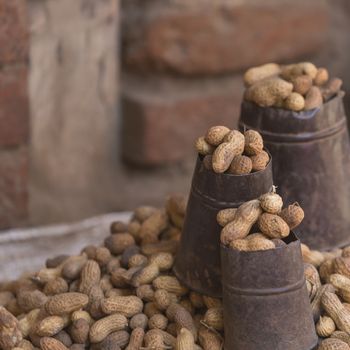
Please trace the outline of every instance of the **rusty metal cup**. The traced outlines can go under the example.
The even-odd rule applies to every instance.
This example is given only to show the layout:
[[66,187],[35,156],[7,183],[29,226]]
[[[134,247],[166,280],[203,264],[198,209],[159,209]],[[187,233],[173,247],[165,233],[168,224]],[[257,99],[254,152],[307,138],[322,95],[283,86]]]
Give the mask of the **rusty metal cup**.
[[271,160],[264,170],[245,175],[217,174],[205,167],[200,156],[199,156],[195,167],[187,210],[180,245],[175,262],[174,271],[179,280],[190,289],[209,296],[222,297],[220,254],[220,236],[221,228],[217,222],[216,217],[219,210],[230,207],[237,207],[246,201],[254,199],[269,191],[273,185]]
[[299,238],[313,249],[326,250],[350,244],[350,149],[346,118],[343,105],[344,92],[340,93],[320,108],[308,111],[296,112],[274,108],[263,108],[246,101],[242,103],[240,122],[240,129],[255,129],[263,135],[264,143],[271,153],[273,158],[273,171],[274,181],[279,193],[286,203],[298,202],[305,211],[305,218],[303,222],[296,230]]
[[235,250],[221,245],[221,258],[223,278],[223,290],[225,341],[225,350],[312,350],[317,344],[317,338],[305,281],[303,263],[299,240],[292,232],[285,241],[287,245],[264,251],[246,252]]

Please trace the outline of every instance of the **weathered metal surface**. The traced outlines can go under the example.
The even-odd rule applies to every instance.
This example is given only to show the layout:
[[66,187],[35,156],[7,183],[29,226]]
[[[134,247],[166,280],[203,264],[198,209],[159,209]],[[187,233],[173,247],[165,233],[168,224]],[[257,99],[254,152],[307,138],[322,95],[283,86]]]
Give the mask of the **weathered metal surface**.
[[217,174],[205,168],[200,157],[198,157],[193,177],[192,184],[180,246],[177,254],[174,271],[178,278],[188,287],[203,294],[218,297],[222,296],[220,256],[220,233],[221,229],[216,220],[216,216],[219,210],[230,207],[237,207],[244,202],[256,198],[270,190],[273,184],[272,175],[272,159],[264,170],[246,175]]
[[254,129],[260,132],[264,139],[264,143],[271,153],[274,160],[273,165],[274,182],[278,187],[278,192],[283,198],[286,203],[299,202],[305,212],[305,219],[296,231],[302,242],[314,249],[324,250],[344,246],[350,243],[350,148],[345,114],[342,100],[344,93],[342,92],[318,109],[298,113],[286,110],[273,108],[262,108],[252,103],[242,102],[240,128]]
[[317,344],[318,339],[316,335],[314,323],[305,282],[303,264],[299,241],[293,233],[285,240],[288,245],[271,250],[252,252],[244,252],[221,246],[221,257],[223,277],[223,291],[225,338],[225,350],[309,350],[314,348]]

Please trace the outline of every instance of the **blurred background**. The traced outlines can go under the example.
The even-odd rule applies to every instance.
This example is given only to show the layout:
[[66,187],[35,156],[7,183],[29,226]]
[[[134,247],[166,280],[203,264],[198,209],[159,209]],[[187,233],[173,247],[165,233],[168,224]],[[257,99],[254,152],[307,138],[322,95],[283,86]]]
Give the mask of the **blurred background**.
[[[160,205],[168,192],[188,192],[195,158],[193,141],[211,125],[222,124],[233,127],[237,125],[242,94],[242,73],[248,67],[272,61],[280,63],[309,60],[330,70],[331,75],[343,78],[345,91],[350,89],[350,2],[345,0],[126,0],[0,0],[0,228],[67,222],[103,213],[129,210],[140,204]],[[345,104],[349,111],[350,103],[349,97]]]

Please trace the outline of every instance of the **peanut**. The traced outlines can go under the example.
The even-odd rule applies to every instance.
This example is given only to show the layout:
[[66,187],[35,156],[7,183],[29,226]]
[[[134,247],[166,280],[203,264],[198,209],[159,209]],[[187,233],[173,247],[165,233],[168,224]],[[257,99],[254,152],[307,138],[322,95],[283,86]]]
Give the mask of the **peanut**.
[[64,344],[57,340],[53,338],[47,337],[42,337],[40,341],[40,345],[42,350],[68,350],[68,349]]
[[231,130],[224,126],[214,126],[210,128],[209,129],[205,136],[205,141],[209,144],[213,146],[217,146],[221,144],[222,143],[224,138],[230,131]]
[[284,106],[286,109],[298,112],[304,109],[305,105],[305,101],[304,97],[300,94],[296,92],[292,92],[284,101]]
[[80,309],[84,307],[88,304],[88,298],[85,294],[79,293],[61,293],[63,294],[58,294],[52,297],[47,301],[45,305],[45,309],[49,315],[62,315],[67,314]]
[[280,214],[279,214],[282,218],[288,225],[291,230],[295,228],[300,225],[304,218],[304,212],[303,210],[298,203],[293,203],[295,204],[290,205],[286,208],[282,210]]
[[168,324],[168,320],[164,315],[160,314],[156,314],[149,318],[148,325],[149,329],[159,329],[164,330],[166,329]]
[[36,332],[39,336],[44,337],[51,337],[55,335],[68,325],[69,321],[68,317],[54,316],[49,316],[40,321],[36,328]]
[[312,311],[315,322],[318,321],[319,318],[321,313],[321,303],[323,295],[326,292],[333,292],[335,291],[333,286],[330,284],[327,284],[323,285],[318,289],[314,298],[312,301],[311,306]]
[[290,232],[289,226],[287,224],[282,218],[277,215],[267,213],[263,213],[259,218],[258,223],[260,230],[267,236],[271,238],[283,238],[288,236]]
[[88,295],[92,287],[100,282],[101,276],[101,271],[99,265],[96,261],[92,260],[88,260],[82,270],[81,275],[81,279],[79,289],[80,292]]
[[222,307],[218,307],[216,308],[212,308],[208,309],[204,316],[203,320],[207,326],[211,327],[219,331],[223,330],[224,325],[223,320],[223,312]]
[[322,105],[323,101],[322,94],[320,90],[317,86],[312,86],[308,92],[305,97],[305,104],[304,108],[305,110],[309,110],[313,109],[318,108]]
[[162,350],[166,347],[165,346],[162,333],[158,330],[156,330],[154,329],[147,332],[144,337],[144,341],[147,348],[157,350]]
[[177,336],[175,350],[194,350],[195,348],[195,341],[193,335],[190,331],[185,328],[182,328],[179,333],[178,338]]
[[282,210],[283,204],[283,200],[278,194],[271,192],[263,195],[259,197],[261,208],[266,212],[272,214],[277,214]]
[[333,78],[329,80],[329,81],[322,89],[322,96],[324,101],[326,102],[329,100],[338,93],[341,89],[343,82],[341,79],[337,78]]
[[130,340],[128,345],[126,348],[126,350],[139,350],[141,347],[143,343],[144,336],[145,334],[144,329],[140,328],[135,328],[131,333]]
[[339,257],[334,259],[333,264],[334,273],[337,273],[347,277],[350,278],[350,258],[343,257]]
[[239,155],[239,150],[235,149],[235,144],[231,142],[224,142],[217,147],[213,154],[212,160],[212,164],[214,172],[219,173],[223,173],[227,170],[228,170],[233,159],[236,155]]
[[249,130],[244,133],[245,141],[245,143],[244,150],[247,155],[253,156],[259,154],[263,149],[263,140],[260,134],[257,132],[253,130]]
[[251,86],[246,90],[245,98],[249,101],[253,102],[262,107],[271,107],[275,105],[278,101],[278,100],[287,98],[293,90],[293,85],[285,80],[278,78],[267,78],[269,79],[262,80]]
[[199,330],[199,340],[201,347],[202,345],[203,350],[221,350],[223,345],[223,342],[219,335],[207,329],[202,326]]
[[101,306],[104,313],[107,314],[118,313],[127,317],[131,317],[141,312],[143,308],[143,303],[141,299],[135,296],[115,296],[102,300]]
[[270,240],[266,238],[257,237],[248,241],[248,251],[257,251],[273,249],[275,248],[275,244]]
[[17,319],[10,313],[4,307],[0,306],[0,348],[4,350],[10,350],[14,347],[17,346],[22,339],[22,336]]
[[148,324],[148,318],[145,314],[141,313],[133,316],[130,320],[129,325],[131,329],[141,328],[145,330]]
[[237,210],[234,220],[229,223],[225,226],[221,232],[221,242],[224,244],[228,244],[234,240],[246,237],[248,235],[251,228],[258,219],[262,211],[261,209],[259,200],[252,200],[241,205]]
[[350,278],[344,276],[339,274],[332,274],[329,279],[330,283],[338,290],[338,292],[344,301],[349,302],[350,302]]
[[91,343],[97,343],[103,341],[107,336],[113,332],[124,329],[128,324],[127,318],[120,314],[115,314],[102,318],[94,323],[90,328],[89,337]]
[[349,350],[350,348],[346,343],[339,339],[331,338],[323,340],[318,348],[318,350]]
[[320,86],[324,85],[328,80],[329,78],[329,74],[327,69],[323,68],[318,68],[317,73],[313,81],[315,85]]
[[321,302],[323,307],[327,313],[333,320],[337,326],[338,329],[344,331],[348,333],[350,332],[350,314],[342,304],[336,294],[325,291],[322,296]]
[[250,86],[256,83],[261,80],[274,76],[277,76],[281,71],[281,69],[279,65],[274,63],[270,63],[257,67],[255,67],[248,69],[244,75],[244,82],[246,86]]
[[182,285],[181,284],[177,279],[176,277],[170,276],[158,276],[153,282],[153,284],[154,288],[159,289],[163,289],[178,296],[182,296],[188,293],[188,289]]
[[323,282],[328,283],[329,283],[329,279],[330,277],[334,272],[333,259],[329,259],[322,262],[322,263],[319,267],[319,274]]
[[214,152],[215,148],[215,147],[207,142],[204,137],[199,137],[196,142],[195,147],[198,153],[204,156],[209,155],[210,155]]
[[228,170],[229,174],[240,175],[249,174],[252,170],[252,161],[249,157],[242,155],[238,155],[233,158],[233,159]]
[[120,331],[114,332],[110,334],[99,344],[102,350],[112,350],[119,349],[117,350],[124,348],[129,342],[130,337],[128,332],[123,330]]
[[312,85],[312,78],[308,75],[300,75],[291,78],[291,82],[293,85],[293,91],[303,96],[307,94]]
[[309,263],[315,266],[315,267],[319,267],[324,261],[325,259],[322,253],[314,250],[311,251],[306,245],[302,244],[301,245],[301,249],[304,262]]
[[328,337],[336,330],[336,326],[334,322],[331,318],[327,316],[323,316],[322,318],[321,316],[316,326],[317,334],[321,337],[326,338],[324,337]]
[[194,323],[192,316],[185,308],[178,304],[173,304],[169,306],[169,307],[166,311],[167,316],[170,321],[174,321],[177,325],[179,327],[188,329],[192,334],[195,340],[197,339],[197,330]]
[[229,209],[224,209],[219,211],[217,215],[217,222],[218,222],[220,226],[224,227],[225,226],[230,222],[234,220],[235,215],[237,211],[237,208],[227,208]]
[[126,248],[135,244],[135,240],[133,236],[131,234],[127,233],[117,233],[119,234],[114,234],[109,236],[105,241],[105,246],[109,249],[111,253],[117,255],[117,254],[121,254]]
[[165,210],[157,210],[148,218],[142,223],[140,230],[140,237],[142,238],[142,242],[147,243],[152,243],[157,242],[158,238],[158,237],[163,230],[167,227],[168,223],[168,216]]
[[263,150],[259,154],[251,156],[252,164],[252,170],[255,171],[260,171],[265,169],[270,160],[270,158],[267,152]]

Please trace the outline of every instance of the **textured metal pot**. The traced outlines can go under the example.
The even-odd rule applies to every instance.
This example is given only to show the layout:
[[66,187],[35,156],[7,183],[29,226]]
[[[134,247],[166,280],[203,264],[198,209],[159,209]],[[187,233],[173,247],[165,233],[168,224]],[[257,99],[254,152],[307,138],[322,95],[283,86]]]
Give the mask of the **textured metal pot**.
[[225,339],[225,350],[311,350],[317,345],[317,338],[305,281],[303,264],[299,241],[292,232],[287,239],[288,245],[271,250],[252,252],[243,252],[221,246],[221,256],[223,279],[223,292]]
[[216,217],[219,210],[230,207],[237,207],[246,201],[254,199],[269,191],[273,185],[271,160],[265,170],[245,175],[217,174],[210,170],[206,169],[200,156],[198,157],[192,181],[192,185],[180,245],[175,262],[174,271],[177,277],[188,287],[203,294],[216,297],[222,297],[220,254],[220,236],[221,228],[216,221]]
[[285,203],[299,202],[305,211],[305,219],[296,231],[302,242],[308,244],[311,248],[325,250],[350,244],[350,153],[349,138],[343,104],[343,91],[335,97],[318,109],[298,113],[281,109],[271,108],[263,108],[251,103],[243,102],[241,110],[240,129],[254,129],[260,132],[264,139],[264,143],[271,153],[273,158],[273,172],[275,185],[278,186],[278,192],[284,199]]

